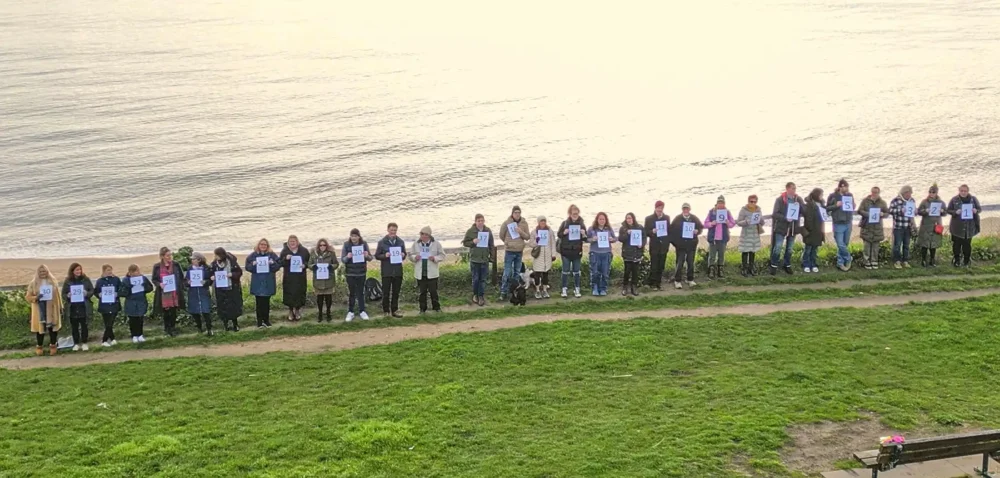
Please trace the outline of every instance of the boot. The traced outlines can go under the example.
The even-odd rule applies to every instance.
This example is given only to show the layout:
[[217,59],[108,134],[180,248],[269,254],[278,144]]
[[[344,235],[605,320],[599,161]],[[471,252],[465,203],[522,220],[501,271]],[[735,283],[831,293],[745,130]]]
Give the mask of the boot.
[[717,278],[720,279],[724,279],[724,266],[716,266],[717,268]]
[[317,323],[322,323],[324,319],[324,315],[321,307],[318,311],[317,319]]
[[715,267],[709,264],[708,269],[708,273],[707,277],[710,281],[711,280],[715,277]]
[[42,356],[44,352],[43,351],[43,347],[41,346],[37,346],[35,350],[35,355],[38,356]]
[[203,333],[203,325],[202,321],[201,314],[194,314],[193,317],[194,320],[199,333]]
[[205,318],[206,331],[206,335],[209,336],[214,336],[214,333],[211,319],[207,314]]
[[238,325],[238,319],[234,318],[233,320],[232,318],[232,331],[235,332],[239,332],[240,330],[239,326]]
[[50,356],[54,356],[57,355],[57,350],[58,352],[57,346],[54,344],[50,344],[49,349],[49,354]]
[[631,285],[630,291],[631,295],[635,297],[638,297],[639,295],[637,288],[633,285],[632,287]]
[[626,296],[629,294],[628,287],[629,286],[623,286],[621,293],[622,296]]

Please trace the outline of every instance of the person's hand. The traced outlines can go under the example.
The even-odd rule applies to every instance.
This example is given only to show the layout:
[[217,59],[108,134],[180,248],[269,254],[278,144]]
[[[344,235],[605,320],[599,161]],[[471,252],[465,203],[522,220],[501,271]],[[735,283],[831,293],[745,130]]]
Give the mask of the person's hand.
[[270,260],[269,258],[268,263],[272,265],[274,264],[274,261],[271,259]]
[[569,235],[570,234],[568,229],[567,229],[563,231],[563,235],[568,237]]
[[371,257],[371,255],[369,251],[364,251],[364,256],[367,257]]
[[283,259],[283,260],[287,260],[286,261],[290,259],[291,255],[290,254],[286,254]]
[[479,240],[478,238],[474,238],[473,241],[473,242],[476,246],[477,244],[478,246]]
[[231,278],[232,276],[233,278],[233,275],[230,271],[228,274],[227,272],[227,277]]
[[979,214],[980,212],[980,210],[975,208],[973,208],[973,213],[975,214]]
[[836,205],[837,207],[841,207],[843,206],[843,202],[841,201],[837,201]]
[[353,259],[353,253],[348,253],[346,257],[348,258],[346,259]]
[[556,259],[556,257],[554,256],[552,256],[551,260],[553,263]]
[[430,256],[429,259],[432,262],[437,262],[437,258],[434,256]]

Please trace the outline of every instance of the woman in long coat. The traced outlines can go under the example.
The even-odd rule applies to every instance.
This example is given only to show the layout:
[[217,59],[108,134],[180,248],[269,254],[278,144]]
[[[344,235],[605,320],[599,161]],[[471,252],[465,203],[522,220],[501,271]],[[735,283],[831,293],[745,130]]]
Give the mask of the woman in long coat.
[[301,317],[301,309],[306,303],[307,281],[307,268],[310,262],[310,251],[300,243],[296,235],[290,235],[280,254],[283,273],[282,287],[283,291],[283,304],[289,308],[288,321],[299,321]]
[[[326,317],[327,322],[332,322],[332,315],[331,311],[335,286],[335,272],[339,265],[337,255],[330,246],[329,241],[324,238],[317,241],[316,247],[310,254],[308,265],[313,272],[313,287],[318,309],[318,323]],[[319,278],[321,266],[323,266],[325,278]],[[324,305],[326,312],[324,317]]]
[[[30,321],[30,331],[36,335],[37,345],[35,352],[39,356],[43,354],[43,347],[45,336],[49,335],[49,347],[50,355],[57,355],[58,333],[61,327],[61,320],[63,305],[61,295],[58,291],[57,282],[46,265],[39,265],[35,276],[26,288],[25,297],[31,308]],[[46,287],[51,297],[50,300],[44,300],[41,289]]]
[[[216,305],[216,312],[227,331],[239,332],[238,318],[244,313],[241,279],[243,272],[237,259],[233,254],[229,253],[223,248],[219,247],[214,250],[215,259],[211,265],[211,278],[213,282]],[[216,275],[222,272],[228,280],[228,285],[220,287],[220,282]]]
[[[754,264],[756,263],[756,254],[762,247],[760,236],[764,232],[762,216],[762,210],[758,205],[758,198],[755,194],[748,197],[748,204],[741,209],[736,220],[736,224],[742,228],[738,245],[738,249],[741,253],[742,260],[741,265],[741,276],[755,276]],[[761,214],[761,218],[755,225],[751,223],[751,218],[756,213]]]
[[[935,183],[929,190],[928,197],[921,202],[918,207],[918,214],[921,218],[920,224],[917,236],[917,245],[920,249],[922,267],[936,267],[936,251],[943,245],[943,225],[942,216],[947,213],[947,206],[938,194],[938,187]],[[931,204],[937,203],[936,215],[930,215]]]

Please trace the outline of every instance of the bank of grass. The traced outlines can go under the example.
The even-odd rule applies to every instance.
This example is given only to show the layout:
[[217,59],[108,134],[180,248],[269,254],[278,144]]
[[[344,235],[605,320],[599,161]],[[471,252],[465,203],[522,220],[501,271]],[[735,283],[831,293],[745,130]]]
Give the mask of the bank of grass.
[[[870,411],[892,428],[1000,427],[1000,400],[994,380],[1000,369],[1000,296],[951,302],[854,310],[844,309],[753,316],[611,322],[565,321],[487,333],[462,334],[326,354],[280,354],[235,358],[191,358],[33,371],[0,371],[0,409],[4,432],[0,437],[0,468],[9,476],[159,476],[524,477],[682,477],[803,476],[785,468],[777,451],[788,442],[786,426],[823,420],[853,420]],[[878,436],[866,437],[875,446]]]

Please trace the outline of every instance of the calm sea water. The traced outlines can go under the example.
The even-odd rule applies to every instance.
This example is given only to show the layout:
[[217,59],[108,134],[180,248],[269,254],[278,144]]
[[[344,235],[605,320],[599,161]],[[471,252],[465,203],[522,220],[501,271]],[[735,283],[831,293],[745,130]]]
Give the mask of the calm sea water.
[[167,2],[156,0],[0,1],[0,200],[0,257],[150,253],[162,245],[247,249],[262,235],[278,240],[294,232],[308,242],[324,236],[341,241],[353,226],[375,239],[389,220],[400,222],[405,238],[429,224],[446,243],[457,239],[479,211],[497,226],[517,203],[530,219],[539,214],[562,219],[570,201],[580,205],[588,219],[602,209],[617,223],[628,210],[647,215],[656,199],[664,199],[671,214],[687,200],[703,215],[721,193],[736,207],[750,192],[773,198],[788,180],[829,190],[841,175],[852,179],[856,192],[880,184],[890,195],[905,182],[922,192],[936,180],[948,196],[964,181],[987,203],[1000,198],[1000,1],[914,1],[848,2],[822,0],[595,3],[563,2],[368,2],[289,0]]

